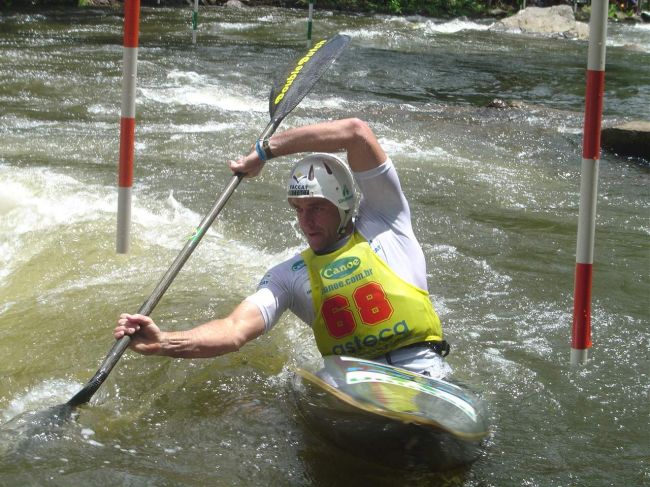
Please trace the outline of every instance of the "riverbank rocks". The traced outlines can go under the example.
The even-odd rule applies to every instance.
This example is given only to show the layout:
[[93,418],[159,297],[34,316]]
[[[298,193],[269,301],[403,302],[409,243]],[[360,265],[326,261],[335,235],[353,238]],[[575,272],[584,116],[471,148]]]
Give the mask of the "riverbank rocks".
[[576,21],[574,16],[573,9],[567,5],[560,5],[547,8],[529,7],[519,11],[516,15],[497,21],[490,29],[500,31],[511,31],[525,33],[532,33],[571,38],[584,39],[588,39],[589,28],[588,24]]
[[602,129],[601,134],[601,144],[603,148],[610,150],[620,155],[629,156],[640,157],[650,162],[650,121],[632,121],[621,125]]
[[225,7],[242,9],[247,7],[242,1],[238,0],[227,0],[224,5]]
[[523,108],[524,106],[523,102],[516,100],[504,100],[499,98],[495,98],[486,105],[489,108],[505,109],[510,108]]

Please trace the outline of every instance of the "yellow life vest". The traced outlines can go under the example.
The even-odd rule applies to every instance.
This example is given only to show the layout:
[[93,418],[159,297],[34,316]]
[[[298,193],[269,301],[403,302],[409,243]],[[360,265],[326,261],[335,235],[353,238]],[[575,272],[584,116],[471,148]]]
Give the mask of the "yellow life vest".
[[317,255],[309,248],[301,253],[309,273],[315,317],[312,327],[318,348],[322,355],[347,355],[366,358],[373,358],[404,346],[423,341],[443,339],[440,320],[432,306],[427,292],[403,280],[380,258],[375,254],[366,240],[356,230],[343,247],[327,255]]

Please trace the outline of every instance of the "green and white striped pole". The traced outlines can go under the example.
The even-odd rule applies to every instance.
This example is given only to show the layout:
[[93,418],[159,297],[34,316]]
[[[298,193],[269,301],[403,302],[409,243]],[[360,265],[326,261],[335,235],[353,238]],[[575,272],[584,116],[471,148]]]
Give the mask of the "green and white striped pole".
[[313,0],[310,0],[309,3],[308,18],[307,39],[307,48],[311,47],[312,39],[313,7]]
[[194,0],[194,6],[192,16],[192,44],[196,44],[197,35],[198,23],[198,0]]

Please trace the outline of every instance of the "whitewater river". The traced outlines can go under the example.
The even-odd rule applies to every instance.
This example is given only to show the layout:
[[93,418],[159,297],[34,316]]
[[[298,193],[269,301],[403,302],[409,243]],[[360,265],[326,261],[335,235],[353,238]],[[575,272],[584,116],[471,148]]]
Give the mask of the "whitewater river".
[[[569,364],[587,43],[489,31],[490,20],[478,22],[332,14],[316,11],[314,38],[343,33],[352,36],[351,46],[283,125],[287,127],[355,115],[369,121],[398,168],[428,264],[429,291],[451,345],[452,378],[477,392],[489,407],[491,434],[478,461],[464,469],[443,474],[378,464],[318,439],[300,417],[291,389],[291,367],[317,354],[309,330],[288,314],[271,333],[229,356],[211,360],[186,361],[126,354],[95,396],[64,428],[30,438],[4,434],[0,439],[0,486],[193,486],[414,485],[519,486],[650,486],[649,407],[650,228],[649,163],[604,152],[600,165],[593,293],[593,346],[588,364],[575,369]],[[189,9],[143,8],[138,69],[136,153],[131,252],[115,254],[118,149],[122,70],[122,18],[118,11],[86,10],[0,15],[0,424],[22,413],[65,402],[90,379],[113,343],[111,333],[119,313],[138,309],[232,175],[224,162],[247,151],[268,120],[268,95],[273,82],[305,47],[306,11],[270,9],[233,10],[217,7],[200,11],[197,45],[192,44]],[[262,176],[241,185],[152,315],[166,329],[184,329],[227,312],[254,288],[266,269],[305,246],[282,192],[292,158],[280,158],[268,164]],[[609,24],[604,122],[648,119],[650,103],[650,30],[648,25]],[[515,109],[487,108],[493,98],[522,103]]]

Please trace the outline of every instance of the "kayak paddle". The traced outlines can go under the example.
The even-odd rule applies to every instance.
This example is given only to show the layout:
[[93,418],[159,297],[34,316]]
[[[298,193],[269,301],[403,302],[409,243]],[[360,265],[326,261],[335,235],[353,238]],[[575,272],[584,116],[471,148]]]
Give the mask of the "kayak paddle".
[[[286,116],[294,109],[351,41],[349,36],[339,34],[329,39],[318,42],[293,64],[287,75],[274,85],[270,94],[269,103],[270,121],[260,135],[258,140],[264,140],[272,135]],[[130,343],[131,337],[126,335],[117,340],[90,381],[66,403],[52,407],[39,413],[31,412],[18,416],[2,426],[2,430],[23,430],[29,425],[40,427],[59,425],[71,417],[74,408],[89,401],[108,376]],[[245,175],[237,172],[230,180],[210,211],[203,219],[192,236],[187,242],[148,298],[138,310],[138,314],[149,315],[162,297]]]

